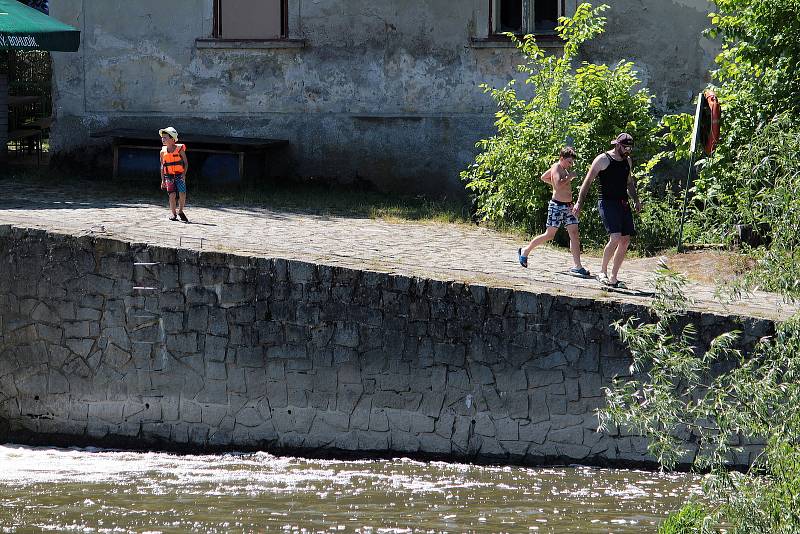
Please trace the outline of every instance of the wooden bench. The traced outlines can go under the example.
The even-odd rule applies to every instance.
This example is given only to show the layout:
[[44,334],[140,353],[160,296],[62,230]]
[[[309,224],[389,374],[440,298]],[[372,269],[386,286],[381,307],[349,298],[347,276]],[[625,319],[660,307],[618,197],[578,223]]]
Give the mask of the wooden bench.
[[[211,186],[253,183],[265,178],[275,178],[285,171],[285,154],[279,153],[289,145],[288,140],[220,136],[180,133],[179,142],[186,144],[189,164],[189,180],[199,179]],[[162,145],[157,130],[112,129],[91,133],[92,138],[112,138],[113,176],[151,174],[157,176],[160,170],[159,153]]]

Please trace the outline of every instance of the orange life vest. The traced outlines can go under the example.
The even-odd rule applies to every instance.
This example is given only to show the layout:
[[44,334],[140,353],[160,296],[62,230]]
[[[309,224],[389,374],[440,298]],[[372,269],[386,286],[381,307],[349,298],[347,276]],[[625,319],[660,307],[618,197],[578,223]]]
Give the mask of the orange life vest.
[[165,146],[161,150],[161,156],[162,164],[165,174],[172,175],[183,174],[185,173],[185,169],[181,155],[182,152],[185,152],[186,148],[185,144],[176,144],[176,148],[173,152],[169,152]]

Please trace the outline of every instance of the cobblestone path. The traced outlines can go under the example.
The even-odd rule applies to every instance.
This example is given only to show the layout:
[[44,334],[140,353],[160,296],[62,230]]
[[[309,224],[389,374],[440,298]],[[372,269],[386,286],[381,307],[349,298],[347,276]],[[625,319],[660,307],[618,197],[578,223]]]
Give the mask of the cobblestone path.
[[[516,249],[521,244],[504,235],[484,228],[461,225],[383,221],[364,218],[340,217],[239,206],[194,205],[190,202],[186,210],[191,224],[168,221],[168,209],[151,201],[121,198],[116,201],[92,196],[91,191],[33,185],[3,180],[0,184],[0,224],[38,228],[77,235],[92,235],[165,246],[208,250],[266,257],[277,257],[377,271],[413,275],[441,280],[453,280],[595,299],[611,299],[626,302],[647,303],[650,297],[606,292],[596,280],[572,278],[565,273],[571,264],[568,252],[548,247],[535,250],[529,259],[530,269],[522,269],[517,262]],[[714,299],[714,286],[692,282],[689,290],[697,309],[775,319],[787,318],[796,309],[785,305],[777,295],[758,293],[742,301],[724,304]],[[652,274],[658,258],[627,259],[619,276],[632,289],[647,293],[653,291]],[[586,257],[583,264],[593,272],[599,269],[600,258]]]

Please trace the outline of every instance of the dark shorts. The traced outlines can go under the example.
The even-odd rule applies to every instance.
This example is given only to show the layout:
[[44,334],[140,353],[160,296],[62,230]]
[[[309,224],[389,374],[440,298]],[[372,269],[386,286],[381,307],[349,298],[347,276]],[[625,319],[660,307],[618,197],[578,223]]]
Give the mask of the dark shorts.
[[632,236],[636,235],[632,212],[627,199],[618,200],[606,199],[600,199],[598,203],[598,207],[601,218],[608,234],[618,233],[624,236]]
[[559,227],[579,224],[578,220],[572,212],[573,205],[571,202],[565,203],[550,199],[548,206],[548,213],[546,226],[559,228]]
[[179,174],[177,175],[167,175],[165,178],[166,191],[169,193],[175,193],[176,191],[179,193],[186,193],[186,186],[183,174]]

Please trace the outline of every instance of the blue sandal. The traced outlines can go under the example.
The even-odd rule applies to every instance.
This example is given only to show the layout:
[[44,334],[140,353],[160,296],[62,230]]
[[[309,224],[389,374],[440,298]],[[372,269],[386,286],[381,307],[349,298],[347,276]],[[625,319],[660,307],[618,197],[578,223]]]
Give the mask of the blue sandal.
[[521,253],[522,248],[518,248],[518,260],[521,266],[527,268],[528,266],[528,260],[527,256],[523,256]]
[[571,274],[578,276],[587,277],[587,278],[591,276],[589,271],[582,267],[578,268],[574,267],[569,270]]

